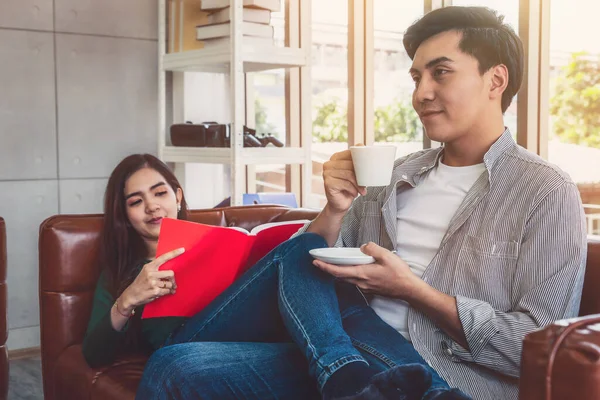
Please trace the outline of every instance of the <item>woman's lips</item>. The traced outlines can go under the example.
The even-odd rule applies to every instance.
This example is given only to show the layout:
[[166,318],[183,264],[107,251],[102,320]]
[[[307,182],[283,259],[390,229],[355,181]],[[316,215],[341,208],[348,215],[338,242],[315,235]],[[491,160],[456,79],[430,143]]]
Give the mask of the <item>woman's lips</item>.
[[156,217],[158,218],[154,218],[148,221],[149,224],[157,225],[161,223],[162,219],[162,217]]

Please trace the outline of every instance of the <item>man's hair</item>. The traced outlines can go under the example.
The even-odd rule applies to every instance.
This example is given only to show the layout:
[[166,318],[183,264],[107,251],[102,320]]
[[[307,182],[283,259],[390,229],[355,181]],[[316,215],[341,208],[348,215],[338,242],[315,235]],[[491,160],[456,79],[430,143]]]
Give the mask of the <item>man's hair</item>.
[[507,109],[522,83],[524,66],[524,57],[523,44],[512,28],[504,22],[504,17],[485,7],[455,7],[451,6],[435,10],[427,14],[407,29],[403,39],[404,46],[412,61],[417,50],[422,43],[435,35],[448,31],[455,31],[463,34],[458,47],[462,52],[472,56],[478,61],[480,74],[484,73],[493,67],[502,64],[508,68],[509,81],[507,87],[503,94],[501,103],[503,114]]

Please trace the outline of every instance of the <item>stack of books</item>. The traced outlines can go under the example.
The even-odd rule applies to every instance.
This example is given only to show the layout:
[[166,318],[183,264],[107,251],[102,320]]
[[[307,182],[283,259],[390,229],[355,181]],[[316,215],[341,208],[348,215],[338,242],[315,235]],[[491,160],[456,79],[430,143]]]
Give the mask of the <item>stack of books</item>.
[[[242,23],[243,45],[273,46],[274,40],[274,28],[270,25],[271,17],[271,12],[276,12],[280,11],[280,0],[243,0]],[[201,10],[208,12],[206,21],[196,26],[196,40],[203,42],[203,48],[208,48],[226,45],[230,45],[230,0],[201,0]]]

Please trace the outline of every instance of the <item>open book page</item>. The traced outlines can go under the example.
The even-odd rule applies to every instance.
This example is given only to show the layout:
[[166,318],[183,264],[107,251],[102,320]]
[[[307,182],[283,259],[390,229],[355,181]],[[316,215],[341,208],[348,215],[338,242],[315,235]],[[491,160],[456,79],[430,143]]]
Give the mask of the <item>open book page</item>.
[[241,227],[235,226],[230,226],[232,227],[227,227],[228,229],[232,229],[243,233],[247,235],[251,234],[250,233],[247,229]]
[[251,232],[251,236],[255,237],[256,239],[253,245],[246,264],[246,268],[249,268],[281,243],[286,241],[308,222],[307,220],[298,220],[294,221],[288,221],[264,224],[254,228]]
[[290,225],[296,225],[301,224],[302,226],[307,223],[311,221],[308,220],[295,220],[291,221],[285,221],[268,223],[260,225],[254,228],[250,231],[250,234],[256,235],[260,232],[266,229],[277,226]]

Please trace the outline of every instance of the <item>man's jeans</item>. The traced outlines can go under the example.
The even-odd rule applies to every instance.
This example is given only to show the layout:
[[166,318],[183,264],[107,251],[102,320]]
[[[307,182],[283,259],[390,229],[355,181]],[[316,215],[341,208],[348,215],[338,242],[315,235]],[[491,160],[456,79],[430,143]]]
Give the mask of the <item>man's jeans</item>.
[[[342,283],[336,283],[334,278],[313,266],[309,249],[328,247],[323,238],[315,234],[308,233],[287,241],[268,254],[204,309],[189,320],[168,339],[163,347],[155,352],[147,364],[136,399],[303,399],[320,398],[319,392],[332,374],[338,369],[351,362],[366,362],[379,372],[397,365],[415,363],[427,366],[426,362],[406,339],[377,316],[356,287]],[[449,387],[433,369],[431,389]]]

